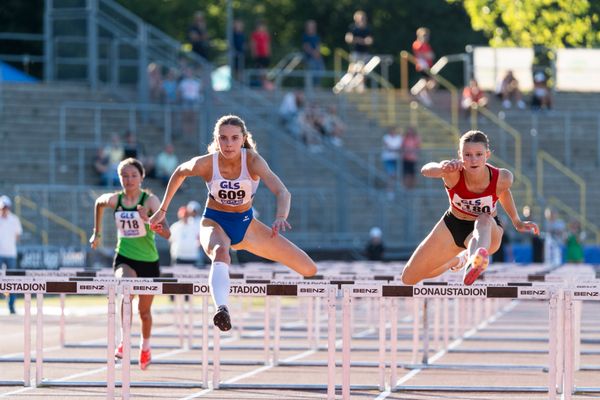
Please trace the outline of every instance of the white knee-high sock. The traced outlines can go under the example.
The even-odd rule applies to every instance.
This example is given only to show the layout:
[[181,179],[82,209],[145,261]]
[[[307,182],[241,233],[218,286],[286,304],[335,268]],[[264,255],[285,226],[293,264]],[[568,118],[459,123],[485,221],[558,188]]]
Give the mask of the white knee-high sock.
[[216,307],[223,305],[227,306],[228,302],[228,297],[230,289],[229,266],[223,262],[215,262],[211,265],[211,269],[209,275],[209,284],[213,301]]

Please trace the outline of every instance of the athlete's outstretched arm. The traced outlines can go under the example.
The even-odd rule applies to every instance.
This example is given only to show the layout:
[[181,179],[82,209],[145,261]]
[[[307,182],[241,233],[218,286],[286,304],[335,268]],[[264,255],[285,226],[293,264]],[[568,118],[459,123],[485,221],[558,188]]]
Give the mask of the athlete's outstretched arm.
[[444,178],[449,175],[461,171],[463,168],[463,164],[461,160],[455,159],[450,160],[446,160],[439,162],[431,162],[424,165],[421,170],[422,175],[426,177],[435,178]]
[[[92,249],[97,249],[100,244],[104,207],[111,207],[111,199],[116,195],[113,193],[107,193],[98,197],[95,203],[94,212],[94,228],[93,233],[89,240]],[[114,203],[112,206],[114,207]]]
[[172,174],[170,178],[163,198],[158,209],[153,214],[149,219],[150,225],[156,225],[163,221],[166,215],[167,210],[173,197],[181,185],[187,177],[192,176],[201,175],[201,161],[205,156],[201,157],[195,157],[179,165]]
[[252,172],[259,176],[267,187],[276,197],[276,211],[275,220],[272,225],[272,232],[273,236],[277,235],[279,231],[285,231],[286,229],[291,229],[291,225],[287,221],[291,205],[291,194],[280,179],[270,168],[265,160],[259,154],[254,154],[252,162]]
[[526,233],[532,232],[537,235],[539,234],[539,228],[534,222],[528,221],[522,221],[519,216],[510,187],[512,186],[513,176],[511,172],[502,168],[499,184],[501,187],[498,194],[498,199],[504,209],[511,220],[516,230],[520,232]]

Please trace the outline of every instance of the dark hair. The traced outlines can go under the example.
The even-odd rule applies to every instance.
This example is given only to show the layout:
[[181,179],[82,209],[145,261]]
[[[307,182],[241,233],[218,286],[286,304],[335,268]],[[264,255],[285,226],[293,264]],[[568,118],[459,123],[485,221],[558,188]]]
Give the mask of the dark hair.
[[216,123],[213,132],[213,138],[212,142],[208,146],[208,152],[210,153],[218,151],[219,147],[218,140],[220,127],[226,125],[236,126],[240,128],[244,137],[243,149],[244,148],[256,150],[256,145],[252,137],[252,135],[246,128],[245,122],[239,117],[235,115],[225,115],[220,118]]
[[460,147],[462,148],[465,143],[481,143],[485,145],[486,149],[490,148],[489,144],[489,140],[486,134],[481,131],[477,130],[470,130],[462,135],[460,139]]
[[145,176],[145,170],[142,163],[138,160],[130,157],[123,160],[119,163],[118,167],[118,171],[119,175],[120,175],[123,168],[127,166],[134,166],[139,172],[143,179]]

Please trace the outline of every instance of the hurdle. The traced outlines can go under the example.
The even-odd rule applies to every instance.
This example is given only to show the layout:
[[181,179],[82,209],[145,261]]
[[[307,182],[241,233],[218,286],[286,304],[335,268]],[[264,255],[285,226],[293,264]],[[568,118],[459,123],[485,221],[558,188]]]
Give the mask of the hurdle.
[[[389,386],[392,391],[430,391],[491,392],[495,391],[510,392],[547,392],[550,399],[556,399],[557,383],[557,348],[558,338],[556,332],[559,328],[557,314],[558,290],[542,289],[532,291],[516,286],[482,286],[476,287],[452,286],[440,289],[424,286],[412,286],[390,285],[370,286],[366,285],[359,289],[356,285],[352,288],[344,288],[344,306],[349,305],[354,297],[380,297],[380,304],[383,305],[383,298],[455,298],[459,297],[483,299],[489,298],[530,300],[535,299],[549,301],[549,342],[548,383],[547,387],[535,387],[513,386],[496,387],[458,386],[447,387],[441,386],[411,386],[398,384],[395,368],[397,364],[393,354],[395,336],[391,333],[392,347],[392,371]],[[343,354],[346,356],[342,371],[343,379],[342,396],[344,400],[350,399],[350,368],[349,364],[350,346],[350,338],[347,333],[343,335],[344,343]],[[349,315],[346,307],[343,311],[344,332],[347,332],[349,324]],[[391,320],[392,328],[395,324],[395,320]],[[396,312],[392,312],[393,317]]]
[[[124,279],[117,283],[109,280],[105,283],[90,285],[87,282],[67,281],[34,281],[26,280],[2,282],[2,290],[20,293],[35,293],[38,298],[36,372],[36,387],[66,386],[99,387],[106,386],[108,395],[114,394],[114,387],[121,386],[122,398],[127,399],[129,395],[129,387],[157,387],[208,388],[208,334],[203,335],[202,375],[203,379],[202,383],[144,382],[130,382],[129,375],[130,366],[129,357],[130,352],[129,317],[131,310],[130,295],[141,294],[183,294],[204,296],[203,301],[207,305],[209,292],[208,285],[196,283],[181,283],[153,282],[147,285],[133,283],[136,279]],[[107,360],[107,382],[66,382],[45,380],[43,376],[43,352],[42,348],[43,328],[43,293],[107,294],[109,306]],[[220,384],[219,339],[220,333],[215,326],[213,340],[213,375],[212,384],[214,388],[246,388],[316,390],[327,390],[329,398],[335,398],[335,334],[336,288],[327,286],[315,291],[312,284],[302,285],[242,284],[250,290],[242,290],[236,295],[283,296],[316,297],[327,298],[329,321],[328,329],[330,342],[328,360],[328,380],[326,384],[302,385]],[[124,343],[124,355],[122,363],[122,376],[120,386],[114,379],[115,364],[113,355],[115,347],[114,339],[115,325],[115,294],[124,295],[123,319]],[[203,317],[205,334],[208,330],[208,313],[204,312]],[[30,380],[25,374],[23,384]],[[26,354],[30,353],[26,342]],[[276,343],[274,351],[278,352]],[[270,347],[266,345],[266,350],[269,351]],[[87,289],[91,285],[93,289]]]
[[600,393],[600,387],[595,386],[583,387],[575,386],[575,371],[597,371],[600,367],[594,366],[580,366],[581,351],[580,344],[582,341],[580,336],[581,332],[581,309],[583,301],[589,301],[596,302],[600,301],[600,282],[595,280],[588,283],[581,283],[573,286],[571,291],[565,294],[565,357],[565,388],[564,392],[565,396],[565,400],[569,400],[572,394],[581,394]]

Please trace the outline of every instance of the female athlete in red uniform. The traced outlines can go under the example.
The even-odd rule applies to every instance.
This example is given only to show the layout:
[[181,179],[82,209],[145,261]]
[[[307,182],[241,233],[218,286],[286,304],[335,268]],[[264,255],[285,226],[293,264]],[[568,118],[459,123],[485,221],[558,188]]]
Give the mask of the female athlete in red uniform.
[[447,160],[425,164],[421,171],[424,176],[443,179],[449,197],[450,207],[428,236],[420,244],[412,255],[405,267],[402,276],[403,283],[413,285],[425,279],[436,277],[449,269],[456,271],[465,268],[463,280],[465,285],[471,285],[486,268],[489,262],[489,256],[498,250],[504,230],[497,217],[497,200],[502,205],[517,231],[539,233],[538,227],[534,222],[520,220],[510,189],[514,179],[512,173],[505,169],[497,168],[487,163],[491,154],[487,137],[482,131],[468,131],[461,137],[459,147],[459,159]]

